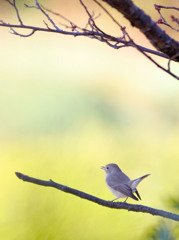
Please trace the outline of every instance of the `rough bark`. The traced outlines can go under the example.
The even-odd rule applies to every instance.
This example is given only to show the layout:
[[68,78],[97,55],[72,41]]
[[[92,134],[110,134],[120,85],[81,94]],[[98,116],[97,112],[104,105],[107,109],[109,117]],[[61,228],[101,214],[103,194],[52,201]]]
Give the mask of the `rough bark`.
[[131,25],[137,27],[150,41],[155,48],[167,55],[173,60],[179,62],[179,42],[170,37],[166,32],[159,27],[143,10],[138,7],[130,0],[102,0],[107,3],[118,11],[122,13],[126,19],[130,21]]

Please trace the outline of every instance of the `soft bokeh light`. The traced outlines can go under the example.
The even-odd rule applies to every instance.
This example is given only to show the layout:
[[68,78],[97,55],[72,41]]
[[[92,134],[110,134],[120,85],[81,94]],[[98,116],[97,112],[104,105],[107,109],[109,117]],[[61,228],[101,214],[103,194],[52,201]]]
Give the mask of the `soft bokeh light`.
[[[122,239],[138,239],[142,237],[146,229],[157,222],[158,218],[146,214],[108,209],[59,191],[23,182],[16,178],[14,172],[18,171],[31,176],[47,180],[52,179],[61,183],[107,200],[114,199],[106,186],[104,173],[99,166],[112,162],[116,163],[132,178],[136,178],[148,173],[152,175],[139,185],[139,191],[142,198],[141,204],[168,210],[165,201],[169,196],[175,195],[178,187],[179,155],[178,147],[179,137],[179,83],[174,79],[156,67],[135,50],[131,49],[123,49],[117,51],[95,40],[43,33],[38,33],[29,38],[20,38],[9,33],[7,29],[0,28],[1,40],[0,48],[1,54],[0,60],[1,68],[0,77],[1,81],[0,98],[0,139],[1,149],[0,154],[1,166],[0,170],[1,182],[1,197],[0,234],[2,238],[7,240],[22,239],[54,239],[116,239],[116,235]],[[49,8],[56,7],[74,21],[84,24],[85,15],[79,3],[68,4],[64,1],[45,1]],[[22,15],[27,23],[42,24],[43,17],[40,18],[36,11],[22,8]],[[7,2],[3,5],[2,16],[9,22],[15,21]],[[147,40],[136,30],[131,29],[132,33],[138,41],[146,46],[150,46]],[[110,22],[108,18],[102,16],[99,20],[104,27],[110,30]],[[174,71],[178,71],[178,64],[172,64]],[[136,1],[142,7],[144,1]],[[118,29],[111,29],[116,35]],[[90,8],[95,7],[88,2]],[[120,16],[120,21],[125,20]],[[174,5],[177,1],[171,1]],[[129,203],[135,203],[132,199]],[[148,8],[149,3],[144,9]]]

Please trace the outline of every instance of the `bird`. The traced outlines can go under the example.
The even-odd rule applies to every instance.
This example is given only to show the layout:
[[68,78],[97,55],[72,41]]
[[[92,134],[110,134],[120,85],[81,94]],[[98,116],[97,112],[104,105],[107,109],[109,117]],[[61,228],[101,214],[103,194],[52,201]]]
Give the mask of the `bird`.
[[101,167],[105,172],[106,174],[106,178],[105,180],[107,185],[109,189],[113,194],[113,195],[117,197],[111,201],[114,201],[120,198],[126,198],[124,202],[126,202],[128,198],[129,197],[137,201],[140,199],[141,201],[141,198],[136,188],[139,183],[145,178],[151,174],[147,174],[139,178],[132,180],[125,174],[123,173],[117,164],[111,163]]

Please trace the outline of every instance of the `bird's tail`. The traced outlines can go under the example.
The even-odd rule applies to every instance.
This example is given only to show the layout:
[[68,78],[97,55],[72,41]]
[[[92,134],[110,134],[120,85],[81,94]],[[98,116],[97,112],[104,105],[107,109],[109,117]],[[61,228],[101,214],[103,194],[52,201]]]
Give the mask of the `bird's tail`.
[[151,174],[147,174],[139,178],[132,180],[132,184],[131,182],[130,186],[133,190],[134,189],[135,189],[140,182],[145,178]]

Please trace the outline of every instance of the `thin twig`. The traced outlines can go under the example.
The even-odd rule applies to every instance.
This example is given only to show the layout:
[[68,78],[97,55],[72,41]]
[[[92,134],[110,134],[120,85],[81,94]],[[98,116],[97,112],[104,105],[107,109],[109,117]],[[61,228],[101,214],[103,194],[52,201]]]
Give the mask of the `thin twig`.
[[[157,10],[160,16],[160,19],[155,23],[159,24],[163,24],[175,31],[179,32],[179,29],[175,28],[166,21],[161,12],[161,11],[162,8],[167,9],[173,9],[178,10],[177,8],[169,7],[162,6],[160,5],[154,4],[155,9]],[[177,17],[176,19],[173,15],[171,16],[174,21],[177,19]]]
[[60,30],[55,23],[43,9],[40,5],[37,0],[35,0],[36,5],[39,10],[43,13],[52,24],[53,25],[55,29],[59,31]]
[[87,14],[89,17],[89,24],[92,30],[94,29],[98,31],[99,32],[100,32],[108,37],[112,37],[111,36],[107,34],[97,26],[95,22],[93,17],[88,10],[87,6],[84,4],[82,0],[79,0],[81,4],[85,10]]
[[75,29],[73,28],[77,29],[82,30],[82,28],[78,26],[70,20],[61,14],[59,13],[54,12],[56,11],[52,11],[52,10],[47,8],[42,5],[41,5],[44,10],[52,14],[61,18],[70,24],[70,26],[69,26],[65,24],[60,23],[60,25],[65,26],[65,28],[73,29],[71,28]]
[[23,23],[20,17],[18,9],[16,5],[16,1],[14,0],[13,1],[12,3],[10,0],[4,0],[7,1],[12,7],[13,5],[14,10],[15,9],[17,17],[21,25],[23,25]]
[[13,0],[13,5],[15,9],[17,16],[18,19],[21,25],[23,25],[23,23],[20,17],[19,12],[16,6],[16,2],[17,1]]
[[110,11],[106,11],[108,10],[100,3],[96,0],[93,0],[94,2],[102,8],[104,12],[106,12],[109,17],[121,28],[122,28],[122,25],[108,12]]
[[21,34],[15,31],[13,27],[10,27],[10,30],[13,32],[9,32],[16,35],[17,35],[21,37],[29,37],[33,35],[36,31],[34,28],[31,32],[32,33],[26,34]]
[[163,67],[158,63],[151,57],[145,52],[140,49],[140,47],[138,47],[134,42],[135,47],[136,45],[136,49],[137,49],[145,56],[159,68],[161,69],[176,79],[179,80],[179,77],[173,73],[171,71],[169,67],[167,68],[169,69],[167,69]]
[[161,5],[156,5],[160,8],[167,9],[175,10],[179,11],[179,8],[175,7],[169,7]]
[[[168,69],[170,72],[170,66],[172,59],[173,58],[169,59],[168,64]],[[179,56],[179,51],[177,54],[173,56],[174,58],[178,56]]]

